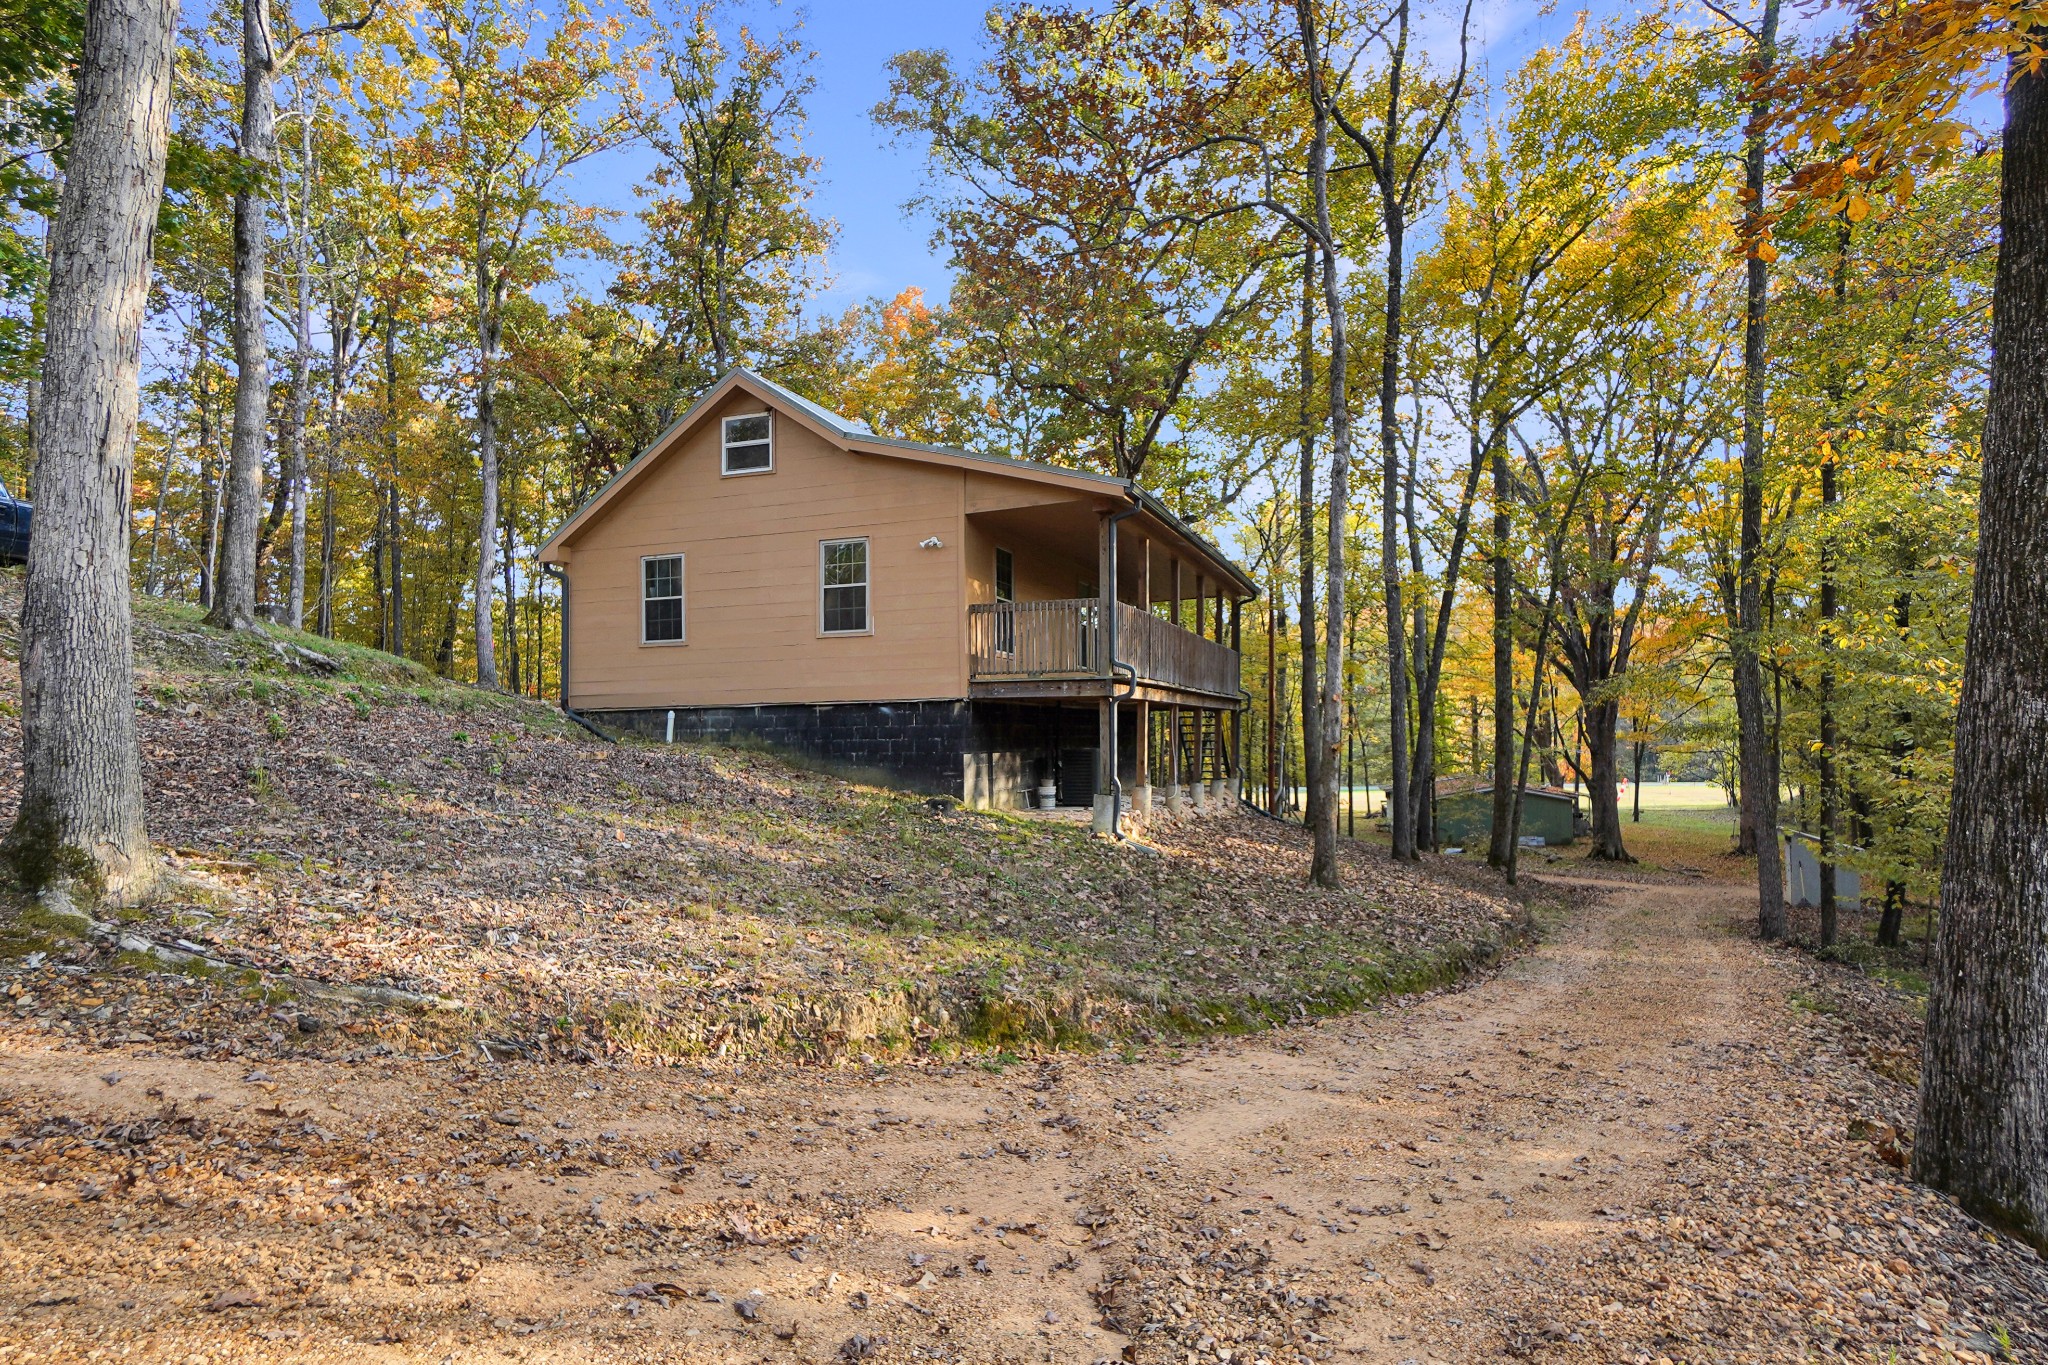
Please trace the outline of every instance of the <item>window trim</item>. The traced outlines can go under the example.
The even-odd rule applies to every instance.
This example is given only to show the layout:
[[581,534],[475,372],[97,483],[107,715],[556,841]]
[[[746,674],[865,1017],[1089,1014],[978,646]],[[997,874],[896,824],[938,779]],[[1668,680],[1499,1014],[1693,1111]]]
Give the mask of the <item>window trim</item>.
[[[740,477],[774,472],[774,414],[771,409],[758,412],[738,413],[729,414],[721,419],[721,477]],[[732,422],[756,417],[765,418],[768,423],[768,435],[766,439],[768,450],[768,463],[758,468],[733,469],[730,465],[730,455],[734,445],[750,446],[762,443],[754,440],[734,442],[730,439],[729,428]]]
[[[872,539],[867,536],[841,536],[820,540],[818,556],[818,606],[817,625],[819,637],[854,637],[874,635]],[[827,587],[851,587],[855,584],[828,585],[825,580],[827,550],[831,547],[857,543],[863,546],[863,577],[859,585],[863,591],[863,628],[856,630],[829,630],[824,622]]]
[[[640,593],[640,635],[639,644],[643,647],[669,647],[687,644],[687,554],[678,551],[641,556],[639,581]],[[646,604],[650,601],[662,601],[673,600],[678,603],[680,634],[676,639],[652,640],[647,638]],[[677,560],[677,594],[673,599],[647,597],[646,566],[651,560]]]

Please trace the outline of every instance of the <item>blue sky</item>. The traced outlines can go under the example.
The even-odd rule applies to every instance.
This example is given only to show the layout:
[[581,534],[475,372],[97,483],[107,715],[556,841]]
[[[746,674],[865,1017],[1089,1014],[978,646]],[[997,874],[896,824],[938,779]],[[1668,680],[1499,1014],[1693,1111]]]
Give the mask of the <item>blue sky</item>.
[[[889,297],[905,287],[921,287],[933,300],[945,297],[951,277],[943,258],[930,247],[931,221],[905,214],[902,206],[921,188],[923,165],[918,147],[888,145],[867,114],[888,92],[887,60],[901,50],[936,47],[950,50],[958,65],[969,66],[980,57],[986,5],[975,0],[812,0],[804,7],[757,2],[736,7],[736,16],[763,29],[781,28],[802,14],[805,36],[816,53],[807,145],[824,163],[817,209],[840,224],[839,240],[831,262],[837,283],[823,304],[835,310],[871,296]],[[1479,66],[1503,75],[1535,47],[1570,30],[1578,6],[1554,6],[1530,0],[1477,0],[1473,22]],[[1424,37],[1431,48],[1450,52],[1455,46],[1455,15],[1424,0],[1431,12]],[[1635,4],[1596,3],[1600,13],[1636,9]],[[612,202],[630,209],[629,195]]]
[[945,295],[950,272],[929,245],[930,220],[905,216],[902,206],[921,186],[922,160],[915,146],[888,146],[867,113],[888,91],[887,60],[900,51],[924,47],[946,48],[964,65],[981,47],[983,5],[960,0],[812,0],[804,29],[817,55],[813,69],[818,85],[811,102],[808,147],[823,161],[824,179],[818,198],[821,212],[840,223],[840,235],[832,266],[837,279],[832,302],[840,305],[918,285],[934,298]]

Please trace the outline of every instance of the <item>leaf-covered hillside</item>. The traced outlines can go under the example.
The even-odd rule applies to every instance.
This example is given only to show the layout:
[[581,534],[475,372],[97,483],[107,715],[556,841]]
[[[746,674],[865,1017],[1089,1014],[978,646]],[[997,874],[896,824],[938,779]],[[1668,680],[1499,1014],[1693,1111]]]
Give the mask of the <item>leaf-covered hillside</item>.
[[[490,1047],[502,1055],[683,1057],[1009,1049],[1246,1027],[1436,982],[1496,956],[1522,923],[1521,908],[1434,862],[1409,871],[1356,851],[1344,893],[1305,888],[1306,849],[1296,829],[1245,812],[1153,826],[1149,849],[1109,844],[1065,820],[965,812],[803,769],[758,751],[600,742],[550,708],[444,682],[393,658],[304,636],[226,637],[199,625],[187,608],[147,601],[138,616],[139,694],[153,836],[176,867],[168,891],[125,926],[134,939],[201,958],[169,973],[161,956],[19,941],[15,955],[45,949],[93,968],[92,977],[52,976],[24,1020],[51,1029],[305,1049]],[[394,988],[444,1002],[412,1008],[321,989],[332,984]],[[11,619],[20,578],[7,574],[1,610]],[[8,639],[8,730],[16,681]]]

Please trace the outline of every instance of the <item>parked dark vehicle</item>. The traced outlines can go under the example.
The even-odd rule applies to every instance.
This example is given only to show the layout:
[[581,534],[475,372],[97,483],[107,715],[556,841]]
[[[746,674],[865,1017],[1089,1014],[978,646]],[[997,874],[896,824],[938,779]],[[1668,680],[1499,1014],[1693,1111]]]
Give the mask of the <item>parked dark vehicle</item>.
[[6,488],[4,484],[0,484],[0,563],[25,563],[27,559],[33,513],[32,504],[16,499]]

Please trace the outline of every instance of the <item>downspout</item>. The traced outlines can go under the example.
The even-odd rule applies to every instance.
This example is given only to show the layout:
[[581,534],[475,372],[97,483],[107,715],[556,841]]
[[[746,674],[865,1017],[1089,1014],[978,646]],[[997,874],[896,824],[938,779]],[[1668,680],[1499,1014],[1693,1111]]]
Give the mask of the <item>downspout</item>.
[[[1118,659],[1118,605],[1116,576],[1118,569],[1118,524],[1123,520],[1136,515],[1143,507],[1134,500],[1134,505],[1107,517],[1111,581],[1106,585],[1109,608],[1105,625],[1105,649],[1111,681],[1110,746],[1107,763],[1110,780],[1112,838],[1120,842],[1125,840],[1121,827],[1121,806],[1123,794],[1120,771],[1119,702],[1135,694],[1135,667]],[[1129,690],[1119,696],[1117,690],[1120,673],[1128,678]]]
[[567,576],[556,564],[543,562],[541,568],[544,574],[553,579],[560,585],[561,597],[560,657],[558,667],[560,693],[559,702],[560,710],[572,721],[595,736],[609,743],[617,743],[616,738],[604,732],[593,722],[569,706],[571,647],[571,605],[570,584]]

